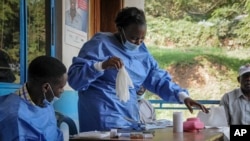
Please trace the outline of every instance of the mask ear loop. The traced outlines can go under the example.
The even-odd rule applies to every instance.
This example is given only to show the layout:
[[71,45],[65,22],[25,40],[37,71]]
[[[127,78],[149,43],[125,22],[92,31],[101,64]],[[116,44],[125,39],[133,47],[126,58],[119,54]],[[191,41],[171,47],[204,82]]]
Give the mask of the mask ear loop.
[[43,106],[45,106],[49,104],[48,100],[47,100],[45,92],[43,92],[44,98],[42,107]]
[[56,97],[50,84],[48,82],[48,87],[49,87],[51,92],[54,98],[55,97]]
[[47,100],[45,93],[44,91],[43,93],[45,101],[46,100]]
[[[125,42],[122,36],[122,33],[124,37],[125,36],[123,28],[120,26],[119,25],[118,29],[120,33],[119,33],[121,41],[124,46]],[[126,40],[126,37],[125,38]]]
[[120,34],[121,41],[123,45],[125,44],[122,38],[122,35]]
[[42,91],[44,98],[44,100],[47,100],[46,94],[48,90],[47,91],[47,87],[45,83],[44,85],[46,86],[43,86],[43,93]]
[[121,29],[124,36],[125,40],[127,40],[124,30],[124,28]]

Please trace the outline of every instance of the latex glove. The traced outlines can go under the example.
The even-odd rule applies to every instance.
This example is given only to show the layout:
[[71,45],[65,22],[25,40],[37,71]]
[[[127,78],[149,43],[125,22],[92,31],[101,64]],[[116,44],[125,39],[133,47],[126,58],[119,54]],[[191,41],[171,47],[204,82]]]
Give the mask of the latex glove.
[[122,66],[117,75],[116,80],[116,94],[119,98],[122,101],[127,102],[127,99],[128,101],[130,97],[129,88],[130,87],[134,88],[132,81],[130,78],[130,77],[127,72],[124,66]]

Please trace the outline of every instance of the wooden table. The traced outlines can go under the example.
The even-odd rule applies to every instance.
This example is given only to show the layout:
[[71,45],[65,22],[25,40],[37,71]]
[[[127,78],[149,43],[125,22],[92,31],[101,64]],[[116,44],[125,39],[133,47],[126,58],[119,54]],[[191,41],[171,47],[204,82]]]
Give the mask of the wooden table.
[[204,129],[198,132],[189,132],[177,133],[173,133],[173,129],[171,128],[166,128],[164,129],[156,129],[154,135],[155,136],[151,139],[132,139],[124,137],[120,138],[108,138],[98,139],[80,138],[81,137],[70,138],[69,141],[84,141],[88,140],[105,141],[109,140],[114,141],[122,141],[120,140],[129,141],[223,141],[223,133],[218,131],[218,129]]

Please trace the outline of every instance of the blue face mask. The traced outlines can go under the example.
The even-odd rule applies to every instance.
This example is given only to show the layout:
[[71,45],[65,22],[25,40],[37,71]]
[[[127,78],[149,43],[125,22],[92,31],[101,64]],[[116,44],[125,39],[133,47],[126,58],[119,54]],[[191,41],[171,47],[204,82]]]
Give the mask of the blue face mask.
[[131,51],[136,49],[139,48],[140,45],[137,45],[132,43],[127,40],[126,41],[124,44],[124,47],[129,50],[131,50]]
[[123,29],[122,27],[122,31],[126,40],[124,44],[124,40],[123,42],[124,48],[130,50],[131,51],[136,49],[139,48],[139,47],[141,44],[138,45],[131,42],[127,40]]
[[44,93],[43,92],[45,99],[44,97],[43,103],[46,108],[48,105],[52,105],[51,104],[46,98]]
[[49,87],[53,96],[53,100],[50,102],[47,100],[45,94],[44,95],[44,99],[43,103],[46,105],[51,104],[55,104],[53,103],[59,100],[59,98],[55,96],[50,84],[49,83]]

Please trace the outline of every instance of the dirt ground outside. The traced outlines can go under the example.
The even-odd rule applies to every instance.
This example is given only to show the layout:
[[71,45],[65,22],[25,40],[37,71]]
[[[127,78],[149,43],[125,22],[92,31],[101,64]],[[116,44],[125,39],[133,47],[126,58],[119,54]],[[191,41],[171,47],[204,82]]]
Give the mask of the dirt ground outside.
[[204,100],[220,100],[221,96],[225,93],[232,90],[237,87],[239,86],[237,80],[237,73],[236,73],[224,66],[218,63],[208,62],[210,61],[203,57],[197,57],[196,59],[195,57],[196,63],[183,65],[182,64],[169,66],[169,67],[165,69],[172,75],[173,79],[173,81],[180,85],[182,87],[188,89],[191,97],[195,99]]

